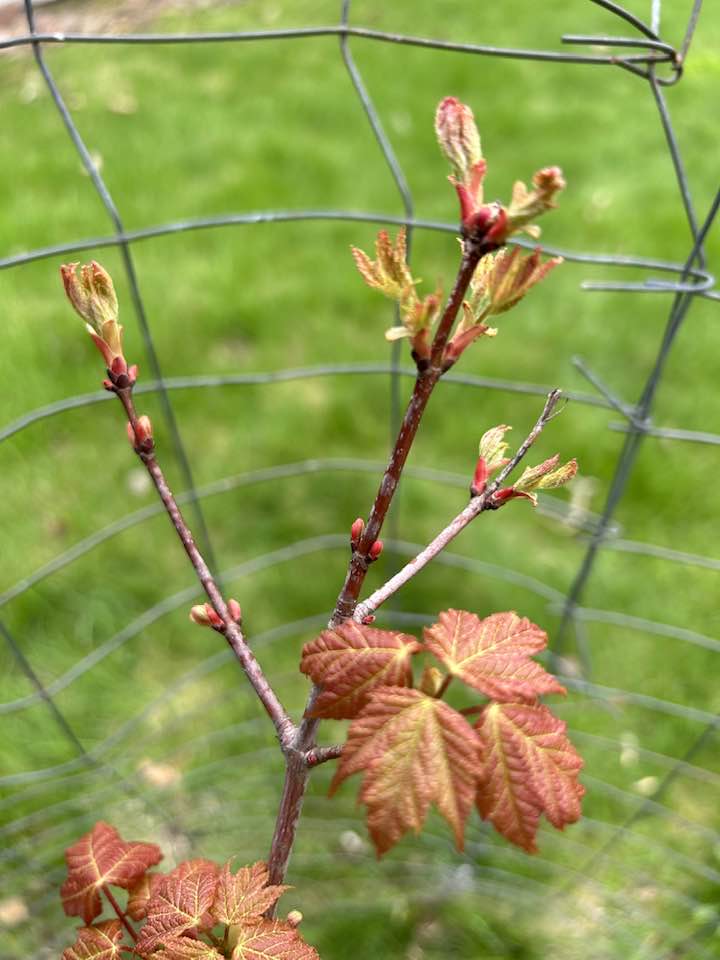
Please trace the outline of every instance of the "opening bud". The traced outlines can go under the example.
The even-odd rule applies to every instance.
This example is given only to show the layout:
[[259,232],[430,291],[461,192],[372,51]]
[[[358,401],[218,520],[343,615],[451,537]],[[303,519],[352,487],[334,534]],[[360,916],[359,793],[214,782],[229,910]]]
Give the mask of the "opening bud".
[[435,131],[442,152],[452,165],[454,174],[460,182],[469,185],[475,169],[482,159],[480,138],[471,108],[453,97],[445,97],[438,106],[435,121]]
[[189,616],[190,620],[200,626],[207,626],[219,629],[225,626],[223,621],[212,606],[208,603],[193,606],[190,611]]
[[77,273],[78,262],[61,266],[61,274],[66,294],[72,306],[85,322],[88,331],[103,356],[107,367],[111,368],[115,359],[122,357],[122,328],[118,322],[118,302],[110,275],[94,260],[88,265],[82,265],[79,277]]

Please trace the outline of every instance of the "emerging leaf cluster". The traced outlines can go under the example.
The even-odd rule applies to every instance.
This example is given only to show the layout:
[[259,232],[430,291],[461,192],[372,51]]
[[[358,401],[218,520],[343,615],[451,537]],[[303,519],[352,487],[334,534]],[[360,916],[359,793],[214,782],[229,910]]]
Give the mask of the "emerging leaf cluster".
[[[532,656],[546,647],[547,635],[536,625],[512,612],[496,613],[481,620],[473,613],[451,609],[440,614],[437,623],[424,630],[424,644],[411,636],[348,621],[322,633],[303,648],[301,670],[323,689],[310,714],[315,717],[352,720],[330,794],[352,773],[364,774],[358,799],[367,807],[368,828],[378,855],[385,853],[409,830],[419,832],[433,804],[452,827],[458,849],[462,849],[465,825],[473,806],[505,837],[529,852],[536,852],[536,836],[541,815],[559,830],[578,819],[584,789],[576,779],[583,762],[565,735],[565,724],[537,699],[542,695],[567,692]],[[484,702],[459,712],[441,698],[454,677],[486,697]],[[446,671],[427,665],[416,689],[411,659],[421,653],[430,654]]]
[[[122,952],[146,960],[289,960],[317,960],[317,952],[303,941],[293,923],[264,917],[288,886],[269,884],[267,864],[259,862],[233,873],[229,863],[222,866],[203,858],[186,861],[167,874],[147,871],[162,859],[162,853],[155,844],[125,842],[113,827],[102,821],[65,851],[69,874],[60,891],[66,915],[81,917],[86,925],[79,930],[75,944],[64,951],[62,960],[119,960]],[[94,923],[104,910],[100,893],[105,893],[114,907],[118,903],[107,890],[108,885],[127,890],[127,903],[116,919]],[[136,929],[130,921],[143,924]],[[127,944],[132,930],[132,945]]]

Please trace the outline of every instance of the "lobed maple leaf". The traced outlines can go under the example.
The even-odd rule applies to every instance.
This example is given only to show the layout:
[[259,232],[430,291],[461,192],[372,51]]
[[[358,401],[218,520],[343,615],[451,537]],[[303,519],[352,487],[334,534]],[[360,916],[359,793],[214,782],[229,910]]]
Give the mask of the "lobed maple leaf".
[[219,877],[213,903],[210,912],[216,923],[231,926],[256,922],[261,919],[264,912],[275,904],[278,899],[289,887],[285,885],[268,885],[269,876],[267,864],[263,862],[258,862],[250,866],[243,866],[235,875],[231,873],[229,864],[225,865]]
[[213,946],[203,941],[182,936],[168,940],[160,950],[152,953],[152,960],[223,960],[222,954]]
[[490,820],[498,831],[509,840],[531,853],[538,852],[535,841],[540,815],[544,814],[552,825],[559,829],[578,820],[581,814],[580,802],[585,790],[576,778],[584,763],[565,734],[567,725],[542,704],[492,703],[486,707],[475,725],[482,745],[482,761],[477,796],[477,806],[482,817]]
[[439,614],[439,622],[424,630],[426,648],[457,677],[492,699],[503,701],[532,701],[542,694],[567,692],[560,683],[529,656],[545,648],[548,636],[538,626],[512,612],[496,613],[481,620],[473,613],[451,609]]
[[91,830],[66,850],[65,855],[68,866],[68,876],[61,888],[61,898],[66,916],[81,916],[86,924],[90,924],[102,911],[99,890],[107,883],[127,889],[135,883],[143,873],[162,859],[162,853],[157,845],[139,842],[124,842],[115,828],[100,820]]
[[304,942],[297,930],[285,921],[273,921],[263,920],[256,924],[242,928],[231,955],[232,960],[319,960],[316,950]]
[[323,689],[310,715],[314,717],[342,719],[353,719],[365,705],[372,691],[380,686],[412,686],[411,656],[422,648],[416,638],[399,632],[380,630],[348,620],[331,630],[324,631],[314,640],[304,646],[300,669]]
[[359,798],[368,808],[368,828],[379,856],[387,851],[409,830],[419,831],[433,802],[453,829],[458,848],[462,849],[465,822],[471,810],[476,789],[479,764],[479,745],[476,733],[463,716],[442,701],[416,690],[399,687],[381,687],[375,691],[364,709],[351,725],[341,759],[330,789],[332,795],[346,778],[357,772],[365,772]]
[[117,960],[120,956],[122,945],[123,928],[119,920],[109,920],[93,926],[87,926],[80,929],[76,943],[63,951],[62,960]]
[[215,922],[210,912],[218,883],[218,865],[202,858],[184,862],[162,879],[156,892],[147,905],[147,920],[140,933],[136,948],[139,953],[146,953],[189,930],[202,929],[211,929]]
[[144,919],[147,915],[147,907],[152,897],[158,890],[159,885],[165,875],[159,873],[147,872],[132,886],[128,890],[128,898],[125,912],[134,920],[138,921]]

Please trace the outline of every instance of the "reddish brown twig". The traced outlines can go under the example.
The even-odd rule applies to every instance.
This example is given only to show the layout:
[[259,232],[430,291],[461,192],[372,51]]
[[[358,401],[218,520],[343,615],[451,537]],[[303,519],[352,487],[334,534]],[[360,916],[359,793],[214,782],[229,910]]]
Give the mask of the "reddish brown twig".
[[368,569],[370,551],[378,537],[397,488],[424,412],[431,395],[444,370],[443,359],[445,346],[479,260],[487,250],[479,243],[467,238],[463,246],[463,255],[453,289],[447,302],[433,341],[429,364],[420,364],[416,381],[389,461],[379,487],[367,522],[352,555],[345,582],[337,600],[330,624],[337,624],[352,616]]
[[[135,444],[135,449],[149,474],[211,605],[222,620],[222,625],[216,628],[228,642],[276,729],[280,743],[284,751],[290,748],[296,733],[295,726],[270,685],[254,655],[245,641],[241,628],[231,617],[224,599],[210,571],[195,542],[156,458],[152,438],[144,444]],[[126,412],[128,423],[137,437],[138,419],[132,396],[132,385],[126,386],[114,386],[113,390],[120,400]]]
[[138,937],[136,932],[128,920],[126,915],[115,898],[110,889],[107,885],[103,885],[102,890],[108,901],[122,924],[128,932],[133,941],[137,941]]
[[482,494],[473,498],[465,509],[458,514],[419,554],[365,600],[357,605],[352,618],[359,622],[365,617],[371,614],[419,572],[433,559],[466,527],[484,511],[496,509],[492,498],[503,482],[521,461],[553,415],[561,396],[561,391],[556,389],[549,394],[543,410],[536,423],[516,453],[483,492]]

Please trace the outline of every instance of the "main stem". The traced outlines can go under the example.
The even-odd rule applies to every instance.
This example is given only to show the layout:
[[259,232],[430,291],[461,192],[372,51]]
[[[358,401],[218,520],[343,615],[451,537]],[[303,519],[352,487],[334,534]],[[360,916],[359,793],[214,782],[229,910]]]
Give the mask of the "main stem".
[[432,344],[430,363],[420,369],[388,464],[375,498],[371,512],[359,541],[353,552],[344,585],[337,599],[331,622],[332,627],[352,616],[369,567],[369,551],[378,537],[394,496],[423,415],[433,390],[443,373],[443,354],[451,330],[482,252],[482,248],[466,239],[463,249],[463,255],[454,286],[449,298]]
[[[352,555],[343,587],[338,597],[329,625],[332,627],[353,616],[369,565],[369,552],[378,537],[396,491],[425,409],[434,388],[444,371],[444,352],[454,323],[480,258],[490,250],[470,237],[463,241],[463,253],[456,279],[433,340],[429,362],[419,365],[418,375],[388,464],[377,492],[370,515]],[[315,686],[310,693],[305,716],[298,729],[291,749],[286,752],[286,773],[269,860],[269,883],[281,883],[285,878],[313,762],[315,738],[319,721],[308,716],[319,692]]]

